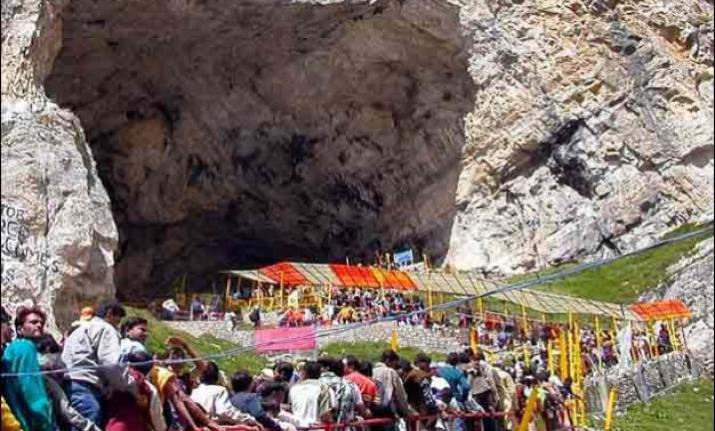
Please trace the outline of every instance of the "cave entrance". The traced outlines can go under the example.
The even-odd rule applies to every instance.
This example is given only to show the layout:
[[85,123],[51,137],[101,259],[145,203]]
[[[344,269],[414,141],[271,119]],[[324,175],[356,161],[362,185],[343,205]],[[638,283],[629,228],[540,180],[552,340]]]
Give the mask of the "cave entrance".
[[186,274],[190,289],[218,270],[268,264],[283,260],[314,261],[372,261],[376,253],[409,246],[438,259],[446,254],[455,213],[455,196],[464,137],[463,116],[474,108],[474,85],[467,71],[468,58],[459,23],[459,9],[445,0],[384,0],[317,5],[306,2],[228,0],[207,2],[159,0],[148,2],[74,0],[63,11],[63,46],[46,83],[48,95],[80,117],[102,180],[109,193],[121,238],[114,278],[120,297],[146,297],[168,287]]

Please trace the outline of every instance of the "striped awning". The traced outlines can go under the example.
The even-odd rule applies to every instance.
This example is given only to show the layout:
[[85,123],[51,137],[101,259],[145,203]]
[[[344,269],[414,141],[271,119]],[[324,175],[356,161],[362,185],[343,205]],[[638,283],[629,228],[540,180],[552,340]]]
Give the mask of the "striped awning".
[[691,318],[691,313],[689,309],[682,301],[675,299],[668,299],[670,300],[657,301],[646,303],[638,303],[630,305],[630,309],[644,320],[661,320],[675,318]]
[[514,303],[544,314],[585,314],[598,315],[630,320],[644,320],[643,308],[639,309],[618,304],[592,300],[529,289],[494,292],[500,289],[495,283],[467,273],[453,273],[441,271],[409,272],[371,267],[352,266],[341,264],[316,264],[284,262],[252,271],[224,271],[223,273],[239,276],[263,283],[282,284],[286,286],[310,285],[315,286],[332,286],[345,288],[390,289],[410,290],[464,296],[488,295],[498,300]]

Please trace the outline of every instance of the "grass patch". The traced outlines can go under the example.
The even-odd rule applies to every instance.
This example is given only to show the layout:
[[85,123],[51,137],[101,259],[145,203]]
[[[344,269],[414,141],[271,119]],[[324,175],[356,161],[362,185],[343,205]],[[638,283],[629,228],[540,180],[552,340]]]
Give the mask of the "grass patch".
[[[168,350],[165,341],[169,336],[177,336],[183,338],[201,355],[212,355],[239,348],[238,344],[209,335],[204,335],[197,338],[185,332],[176,330],[156,319],[146,310],[127,307],[128,316],[141,316],[149,321],[149,336],[146,343],[148,349],[153,353],[159,353]],[[219,367],[229,375],[240,369],[244,369],[257,374],[267,363],[266,358],[253,352],[242,352],[215,360]]]
[[680,385],[672,392],[657,398],[648,403],[634,405],[627,409],[624,415],[615,418],[614,431],[670,431],[674,430],[687,431],[699,431],[712,430],[715,419],[713,413],[714,404],[713,399],[714,387],[712,381],[703,379],[694,382],[690,382]]
[[[667,280],[668,275],[667,268],[676,263],[693,250],[697,243],[713,235],[711,231],[676,243],[669,244],[641,254],[625,258],[600,267],[587,270],[566,278],[547,283],[537,288],[541,290],[584,298],[619,303],[634,303],[642,293]],[[704,227],[694,224],[686,224],[666,234],[663,238],[669,238],[699,230]],[[523,275],[505,282],[510,283],[528,278]],[[552,268],[537,275],[542,276],[552,273],[557,269]],[[564,266],[557,270],[568,268]]]
[[[390,348],[389,343],[377,341],[371,341],[367,342],[334,342],[322,347],[319,354],[334,357],[342,357],[346,355],[353,355],[362,360],[377,362],[381,360],[381,355],[384,350]],[[414,347],[406,346],[400,346],[398,354],[408,360],[413,361],[415,357],[421,350]],[[433,361],[443,361],[447,358],[443,353],[430,352],[429,355]]]

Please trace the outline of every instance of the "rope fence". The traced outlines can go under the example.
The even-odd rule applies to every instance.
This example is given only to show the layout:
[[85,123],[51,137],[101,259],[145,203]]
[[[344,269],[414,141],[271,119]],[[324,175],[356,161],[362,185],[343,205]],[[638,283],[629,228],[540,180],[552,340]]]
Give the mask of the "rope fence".
[[[300,337],[288,337],[284,339],[252,344],[223,351],[219,353],[178,360],[162,361],[167,364],[179,364],[215,360],[230,357],[242,352],[255,350],[256,347],[263,347],[295,340],[327,337],[339,333],[359,329],[383,322],[392,322],[409,318],[414,315],[453,308],[478,299],[512,291],[527,289],[561,279],[591,269],[596,268],[623,259],[647,252],[666,245],[687,240],[714,230],[711,222],[708,227],[657,242],[651,245],[619,256],[578,265],[546,276],[539,276],[526,280],[513,283],[479,294],[456,299],[420,310],[393,315],[325,330],[317,334],[313,334]],[[19,377],[37,375],[63,374],[73,371],[82,371],[118,367],[116,364],[69,368],[46,371],[18,373],[1,373],[0,377],[4,378]],[[138,366],[154,364],[155,360],[133,364]]]

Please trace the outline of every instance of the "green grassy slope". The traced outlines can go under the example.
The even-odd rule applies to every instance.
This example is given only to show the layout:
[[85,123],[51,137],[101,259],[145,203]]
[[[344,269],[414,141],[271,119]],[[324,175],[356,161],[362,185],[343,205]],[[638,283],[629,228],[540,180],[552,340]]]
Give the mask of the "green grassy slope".
[[714,404],[713,399],[714,388],[712,380],[701,380],[695,382],[683,384],[670,393],[644,404],[637,404],[630,407],[623,416],[616,417],[614,431],[703,431],[712,430],[715,419],[713,413]]
[[[635,302],[640,295],[649,289],[653,288],[667,279],[667,268],[672,265],[691,252],[696,244],[704,239],[712,236],[712,231],[677,243],[669,244],[642,254],[622,259],[600,267],[584,271],[567,278],[548,283],[538,288],[547,291],[585,298],[626,304]],[[682,226],[666,235],[664,239],[700,229],[695,225],[690,224]],[[507,283],[533,277],[529,275],[507,280]],[[543,276],[554,272],[559,269],[551,269],[538,274]]]
[[[320,350],[321,355],[337,357],[348,355],[353,355],[362,360],[367,360],[375,362],[380,360],[381,354],[384,350],[390,348],[388,342],[373,341],[371,342],[334,342],[329,344]],[[412,361],[421,350],[408,346],[400,346],[398,353],[406,359]],[[428,353],[433,361],[442,361],[446,359],[446,355],[439,353]]]

